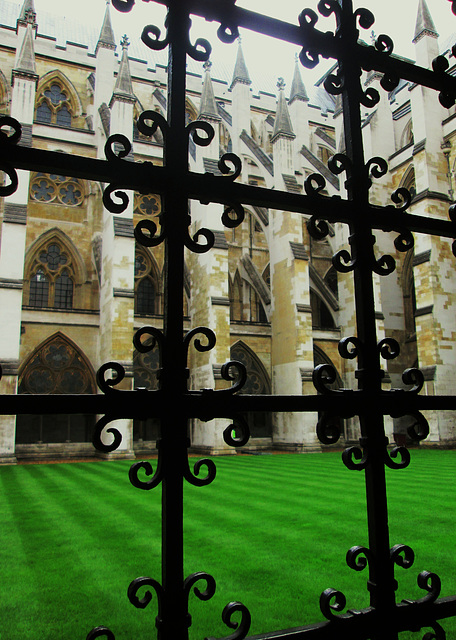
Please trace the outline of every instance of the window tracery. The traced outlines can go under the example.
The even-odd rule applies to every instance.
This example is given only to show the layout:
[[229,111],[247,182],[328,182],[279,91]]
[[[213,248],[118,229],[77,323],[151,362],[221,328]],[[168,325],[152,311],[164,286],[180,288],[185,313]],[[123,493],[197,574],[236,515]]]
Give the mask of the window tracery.
[[158,315],[161,311],[161,294],[157,272],[150,256],[144,252],[137,252],[135,258],[135,313],[139,315]]
[[55,174],[47,174],[39,172],[32,175],[30,183],[30,195],[31,199],[36,201],[63,205],[66,206],[82,206],[84,199],[84,189],[82,183],[75,178],[68,177]]
[[70,255],[59,241],[52,239],[45,244],[33,259],[30,271],[30,280],[28,305],[34,307],[69,309],[73,308],[74,274]]
[[161,203],[160,196],[153,194],[143,194],[135,193],[134,205],[134,209],[135,213],[148,216],[158,216],[161,212]]
[[[37,394],[89,394],[96,393],[96,389],[93,372],[84,355],[63,334],[57,333],[36,350],[24,367],[19,384],[18,393]],[[60,414],[56,415],[18,415],[16,426],[16,444],[82,442],[89,442],[91,438],[95,417],[79,414]]]
[[72,111],[68,92],[62,83],[54,79],[49,83],[43,87],[37,101],[36,116],[36,121],[45,124],[54,124],[60,126],[69,128],[72,124]]

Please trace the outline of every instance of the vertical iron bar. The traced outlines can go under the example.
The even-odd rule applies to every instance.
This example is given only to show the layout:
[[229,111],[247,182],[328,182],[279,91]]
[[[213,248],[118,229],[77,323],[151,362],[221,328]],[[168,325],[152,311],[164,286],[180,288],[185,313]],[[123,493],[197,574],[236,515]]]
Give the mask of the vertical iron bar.
[[[346,152],[352,163],[352,175],[348,185],[348,198],[353,204],[353,221],[350,225],[350,240],[353,257],[356,261],[354,272],[355,299],[358,337],[363,345],[359,360],[357,373],[359,388],[374,394],[381,392],[381,370],[377,343],[372,265],[374,260],[373,235],[367,213],[369,198],[369,183],[365,165],[360,107],[360,69],[354,49],[358,39],[358,31],[354,16],[352,0],[339,0],[342,10],[341,36],[345,44],[340,62],[340,69],[344,85],[342,97]],[[371,558],[369,565],[369,587],[371,604],[378,612],[378,630],[374,637],[383,640],[397,640],[398,636],[391,623],[394,615],[395,597],[395,588],[393,564],[390,558],[390,549],[384,456],[385,452],[385,436],[383,416],[371,414],[360,414],[362,444],[368,449],[369,459],[365,472],[369,543]]]
[[162,609],[162,620],[158,633],[159,640],[179,640],[188,638],[187,605],[183,588],[183,465],[186,459],[187,440],[186,435],[187,421],[182,411],[183,403],[178,399],[187,389],[186,364],[183,349],[183,299],[184,269],[184,239],[187,227],[188,209],[187,195],[182,187],[185,181],[188,163],[185,124],[186,58],[186,43],[188,39],[189,21],[188,13],[180,2],[172,2],[169,7],[167,18],[169,43],[168,80],[168,121],[169,127],[165,145],[164,160],[168,175],[172,170],[180,189],[168,187],[164,196],[165,252],[164,279],[164,322],[165,348],[163,353],[161,385],[166,396],[167,414],[162,420],[160,445],[164,472],[162,487],[162,585],[164,589],[164,599]]

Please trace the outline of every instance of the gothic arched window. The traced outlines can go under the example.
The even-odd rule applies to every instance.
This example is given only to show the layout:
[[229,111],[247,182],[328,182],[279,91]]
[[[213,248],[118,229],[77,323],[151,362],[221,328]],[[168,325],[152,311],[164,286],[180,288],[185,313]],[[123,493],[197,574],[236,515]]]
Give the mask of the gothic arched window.
[[50,240],[36,253],[31,266],[28,305],[34,307],[46,307],[66,309],[73,309],[74,276],[70,254],[61,242],[54,238]]
[[[133,357],[134,384],[135,388],[144,388],[148,390],[154,390],[158,389],[158,371],[160,366],[159,355],[159,350],[157,346],[146,353],[141,353],[135,350]],[[159,432],[160,424],[158,419],[154,418],[146,418],[142,419],[133,419],[133,432],[134,448],[148,448],[144,443],[149,443],[155,441],[159,438]],[[144,341],[146,346],[151,343],[151,339]]]
[[312,327],[320,329],[335,329],[335,323],[332,315],[327,306],[319,296],[314,291],[310,291],[310,300],[312,311]]
[[37,100],[36,117],[36,121],[47,124],[54,124],[65,127],[71,127],[72,119],[71,107],[68,90],[60,80],[52,79],[49,83],[42,88]]
[[144,252],[137,252],[135,258],[135,313],[139,315],[155,315],[160,313],[161,307],[161,295],[157,270],[150,256]]
[[[240,393],[269,395],[271,392],[271,386],[269,377],[262,363],[249,347],[242,342],[238,342],[231,348],[230,355],[231,359],[241,362],[246,367],[247,375],[247,379],[245,384]],[[244,415],[249,425],[250,431],[252,437],[272,437],[272,417],[270,412],[250,412]]]
[[[82,352],[65,336],[59,332],[44,342],[30,357],[24,366],[19,381],[18,393],[37,394],[89,394],[96,393],[95,379],[92,368]],[[91,442],[95,416],[78,414],[39,415],[18,415],[16,425],[16,444],[23,444],[82,442]]]

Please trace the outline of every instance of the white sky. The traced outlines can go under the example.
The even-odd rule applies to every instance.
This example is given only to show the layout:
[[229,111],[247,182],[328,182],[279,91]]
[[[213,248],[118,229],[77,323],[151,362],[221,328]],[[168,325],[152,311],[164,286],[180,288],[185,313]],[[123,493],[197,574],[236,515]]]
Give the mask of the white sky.
[[[412,43],[419,0],[354,0],[355,7],[366,7],[374,13],[376,20],[373,29],[377,35],[385,33],[391,36],[395,45],[395,53],[414,59],[414,48]],[[243,48],[250,75],[254,77],[256,70],[273,78],[284,76],[289,84],[291,80],[294,56],[298,48],[275,41],[271,46],[271,39],[241,30]],[[139,38],[143,26],[152,23],[163,29],[165,8],[154,3],[138,0],[130,13],[123,14],[111,9],[114,30],[118,39],[126,32],[130,39]],[[38,24],[40,9],[65,15],[68,19],[86,20],[96,26],[101,25],[105,9],[105,0],[35,0],[35,7],[38,14]],[[307,7],[315,10],[319,0],[237,0],[237,5],[297,24],[297,17],[302,9]],[[446,0],[426,0],[440,36],[441,45],[452,33],[456,33],[456,19],[451,10],[451,3]],[[212,57],[225,56],[229,61],[234,60],[233,45],[223,45],[215,35],[216,26],[195,18],[192,33],[193,38],[206,36],[214,47]],[[310,74],[301,67],[306,85],[316,81],[325,71],[328,65],[321,62],[315,71]],[[334,30],[334,19],[320,16],[317,28],[323,31]],[[370,31],[361,30],[361,35],[366,41],[370,41]]]

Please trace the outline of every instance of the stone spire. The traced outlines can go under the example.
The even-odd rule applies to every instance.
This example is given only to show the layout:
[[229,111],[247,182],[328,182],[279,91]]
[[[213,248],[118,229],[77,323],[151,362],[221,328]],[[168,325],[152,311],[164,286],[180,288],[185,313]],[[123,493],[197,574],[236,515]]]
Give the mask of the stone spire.
[[121,99],[135,100],[132,84],[130,69],[128,55],[128,50],[129,42],[127,37],[125,34],[121,40],[122,52],[122,56],[116,82],[113,93],[113,98],[116,97]]
[[106,4],[106,8],[104,18],[99,37],[96,47],[97,51],[100,46],[110,49],[115,50],[116,46],[114,34],[111,21],[110,10],[110,0],[107,0]]
[[278,79],[277,86],[279,90],[277,109],[273,132],[271,138],[271,142],[273,142],[280,136],[294,139],[295,135],[293,131],[290,115],[284,93],[285,83],[282,77]]
[[204,66],[205,74],[198,117],[203,119],[219,121],[221,119],[217,109],[210,72],[212,64],[210,61],[205,61]]
[[414,37],[413,42],[415,43],[425,35],[428,35],[435,38],[438,38],[439,34],[437,33],[435,25],[428,7],[426,1],[427,0],[419,0],[418,10]]
[[241,40],[242,39],[238,38],[238,48],[236,61],[231,84],[230,89],[231,89],[238,83],[246,84],[247,85],[251,85],[251,82],[247,68],[244,57],[241,44]]
[[25,34],[13,73],[13,77],[19,75],[25,75],[29,77],[39,79],[36,70],[35,55],[33,37],[33,26],[31,22],[28,22]]
[[17,25],[25,26],[29,23],[36,28],[36,13],[34,5],[34,0],[24,0],[19,17],[17,21]]
[[305,101],[310,100],[306,91],[305,86],[302,79],[300,71],[299,66],[298,56],[296,54],[294,74],[291,87],[289,102],[290,105],[296,100]]

